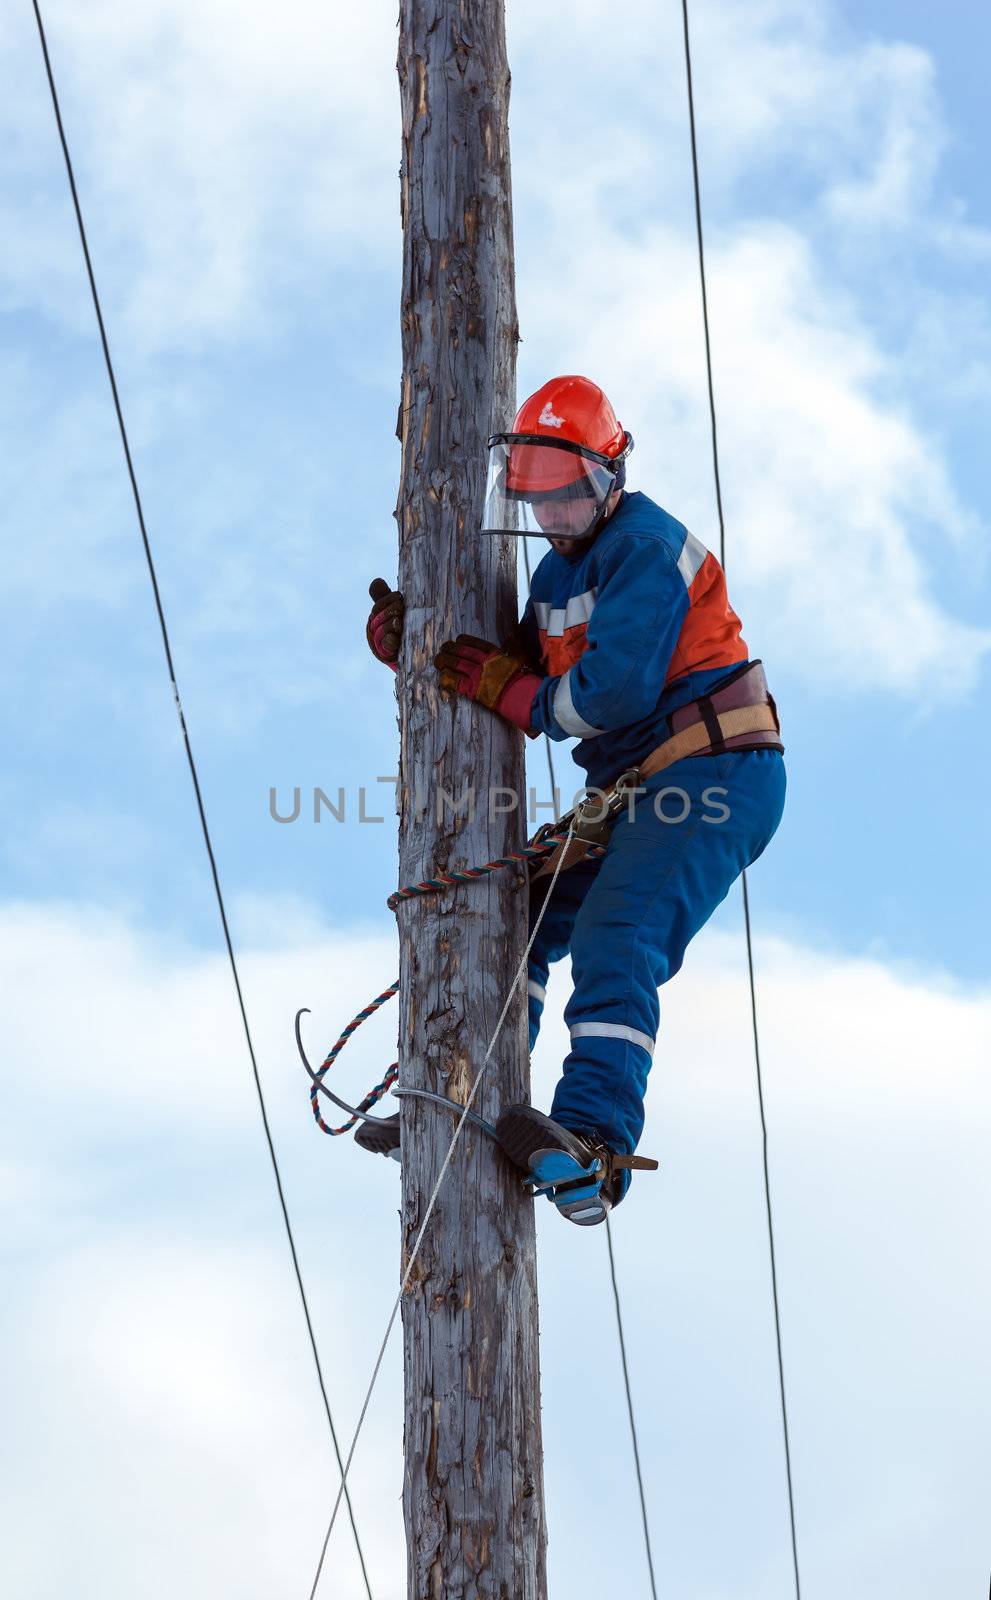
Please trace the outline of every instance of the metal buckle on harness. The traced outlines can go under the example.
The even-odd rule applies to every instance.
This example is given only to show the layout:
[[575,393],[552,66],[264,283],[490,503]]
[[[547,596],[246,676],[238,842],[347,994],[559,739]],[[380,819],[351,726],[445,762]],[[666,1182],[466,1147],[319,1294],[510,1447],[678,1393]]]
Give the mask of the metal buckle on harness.
[[639,786],[640,768],[631,768],[622,773],[609,790],[586,795],[579,805],[566,813],[557,821],[543,824],[532,837],[531,844],[538,845],[553,839],[563,840],[570,830],[572,838],[591,844],[607,844],[611,831],[610,823],[624,805],[629,791]]
[[589,843],[607,843],[611,830],[610,824],[624,806],[629,791],[638,787],[639,768],[630,768],[620,775],[605,795],[604,799],[599,795],[587,795],[575,811],[574,835]]

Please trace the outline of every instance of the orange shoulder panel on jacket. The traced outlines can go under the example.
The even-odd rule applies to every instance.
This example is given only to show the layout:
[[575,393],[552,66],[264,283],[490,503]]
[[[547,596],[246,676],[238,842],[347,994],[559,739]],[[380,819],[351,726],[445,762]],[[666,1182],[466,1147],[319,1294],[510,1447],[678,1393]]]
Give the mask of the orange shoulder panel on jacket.
[[666,683],[693,671],[709,670],[722,666],[731,666],[748,658],[748,650],[741,633],[742,623],[729,602],[723,570],[712,553],[708,552],[689,588],[689,609],[682,627],[666,678]]

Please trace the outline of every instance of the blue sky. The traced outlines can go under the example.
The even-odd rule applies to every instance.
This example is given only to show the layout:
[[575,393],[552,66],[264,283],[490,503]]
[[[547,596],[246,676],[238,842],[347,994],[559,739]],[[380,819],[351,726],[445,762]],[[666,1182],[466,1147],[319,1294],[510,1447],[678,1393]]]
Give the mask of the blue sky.
[[[981,72],[991,25],[968,8],[789,0],[699,0],[692,21],[732,597],[782,708],[791,784],[785,824],[753,877],[807,1593],[875,1596],[981,1592],[988,1568],[980,1521],[988,1304],[972,1251],[988,1215],[979,1139],[988,1132],[987,755],[983,732],[990,646],[986,439],[991,373],[991,213]],[[5,21],[0,261],[7,746],[0,938],[10,967],[11,1110],[0,1167],[11,1207],[8,1359],[21,1460],[8,1541],[20,1595],[131,1593],[162,1502],[178,1509],[156,1583],[204,1595],[233,1559],[246,1597],[287,1567],[301,1585],[331,1482],[218,942],[218,927],[29,10]],[[57,0],[45,12],[187,711],[307,1260],[345,1419],[394,1280],[394,1176],[316,1138],[288,1046],[291,1011],[308,1002],[322,1037],[393,973],[394,832],[354,822],[359,786],[385,818],[397,745],[392,687],[363,644],[368,579],[395,574],[400,251],[394,9],[149,0],[138,9],[98,0],[81,12]],[[637,441],[630,479],[716,545],[678,9],[633,0],[606,27],[591,0],[575,0],[566,30],[542,8],[509,6],[521,395],[556,370],[584,370],[604,384]],[[624,1274],[645,1319],[635,1334],[653,1504],[668,1591],[689,1597],[788,1593],[755,1122],[747,1052],[737,896],[704,933],[667,1003],[648,1128],[665,1169],[616,1219]],[[589,1246],[542,1228],[545,1405],[555,1581],[572,1581],[574,1396],[615,1407],[614,1368],[566,1349],[572,1280]],[[372,1515],[398,1471],[396,1367],[389,1369],[355,1485]],[[268,789],[346,789],[351,821],[276,825],[268,815]],[[621,1420],[600,1528],[623,1526],[631,1586],[641,1582]],[[52,1473],[78,1523],[70,1570],[29,1508]],[[399,1593],[402,1564],[394,1494],[380,1539],[381,1593]],[[350,1085],[371,1082],[390,1048],[391,1017],[356,1054]],[[553,1020],[538,1049],[538,1095],[565,1037]],[[690,1008],[725,994],[719,1026],[699,1039]],[[197,1510],[219,1472],[227,1485],[207,1528]],[[156,1462],[145,1492],[125,1467],[132,1456]],[[336,1593],[356,1594],[345,1538]],[[342,1286],[362,1302],[360,1323],[339,1315]],[[245,1503],[265,1547],[244,1550]],[[134,1539],[113,1532],[124,1495]],[[545,788],[544,752],[533,748],[532,782]],[[40,1427],[32,1395],[51,1395]]]

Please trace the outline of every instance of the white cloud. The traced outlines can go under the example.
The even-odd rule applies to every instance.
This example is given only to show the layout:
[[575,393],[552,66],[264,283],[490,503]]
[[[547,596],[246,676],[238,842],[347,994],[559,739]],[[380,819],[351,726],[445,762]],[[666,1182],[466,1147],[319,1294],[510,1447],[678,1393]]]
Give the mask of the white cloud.
[[[325,292],[328,263],[359,259],[398,232],[395,187],[400,145],[394,14],[389,6],[364,9],[299,0],[283,8],[221,0],[205,9],[193,0],[149,0],[136,8],[115,0],[96,0],[84,10],[53,0],[44,15],[94,256],[114,331],[123,345],[148,353],[213,338],[269,340],[302,295],[312,311]],[[29,214],[9,212],[5,231],[20,242],[0,270],[7,307],[39,304],[78,323],[83,311],[62,174],[29,11],[7,41],[15,89],[7,103],[4,141],[21,182],[45,183],[50,212],[35,199]],[[54,259],[69,263],[52,284],[46,266]]]
[[[15,1068],[4,1134],[25,1215],[8,1215],[8,1303],[19,1315],[4,1337],[3,1367],[14,1379],[4,1541],[17,1592],[116,1595],[296,1592],[310,1579],[335,1480],[222,962],[94,911],[6,907],[0,925],[10,996],[3,1055]],[[983,1569],[984,1356],[991,1310],[979,1247],[986,1228],[991,995],[952,983],[772,937],[758,941],[759,1003],[801,1546],[808,1588],[866,1599],[928,1600],[943,1588],[962,1592]],[[747,990],[740,938],[717,925],[703,935],[678,980],[663,992],[663,1027],[643,1148],[662,1160],[616,1215],[615,1232],[655,1542],[666,1587],[690,1600],[722,1593],[757,1597],[787,1585],[788,1554]],[[351,1426],[396,1285],[396,1168],[313,1130],[288,1031],[295,1003],[316,1001],[309,1032],[326,1039],[392,971],[393,941],[314,932],[298,948],[245,950],[241,963],[287,1189],[342,1433]],[[642,1563],[602,1237],[565,1227],[546,1205],[540,1209],[544,1417],[553,1585],[640,1583]],[[357,1461],[355,1498],[378,1594],[402,1594],[398,1346],[393,1348]],[[535,1067],[535,1098],[545,1104],[564,1048],[565,973],[556,974]],[[395,1013],[358,1032],[340,1081],[363,1087],[388,1058]],[[346,1527],[335,1531],[326,1593],[359,1594]],[[62,1201],[62,1228],[31,1233],[32,1209],[46,1168]],[[35,981],[46,997],[40,1020],[28,996]],[[60,1539],[51,1539],[52,1504],[60,1505]]]
[[[211,1223],[196,1234],[120,1226],[76,1248],[52,1251],[29,1298],[30,1338],[16,1351],[22,1388],[6,1412],[7,1437],[22,1446],[21,1471],[5,1485],[5,1568],[12,1593],[101,1597],[238,1594],[248,1600],[278,1593],[308,1593],[335,1489],[336,1466],[302,1325],[282,1254],[243,1235],[212,1233]],[[391,1447],[398,1375],[394,1351],[351,1486],[375,1593],[399,1599],[404,1556],[396,1513],[402,1468]],[[320,1344],[345,1448],[356,1409],[347,1374],[365,1365],[360,1323],[325,1315]],[[336,1536],[326,1592],[357,1600],[365,1594],[345,1510]]]
[[930,200],[933,181],[947,139],[936,97],[934,64],[923,51],[906,46],[873,44],[863,51],[852,79],[846,77],[837,109],[842,113],[852,108],[862,153],[860,159],[867,172],[829,185],[824,202],[839,223],[858,222],[873,231],[916,221],[920,207]]
[[[0,963],[5,975],[4,1055],[10,1069],[0,1177],[4,1199],[7,1302],[18,1314],[3,1340],[10,1384],[4,1431],[19,1464],[3,1485],[5,1566],[12,1593],[93,1596],[239,1593],[308,1592],[338,1480],[277,1207],[226,957],[203,954],[164,934],[137,934],[122,917],[100,909],[6,905],[0,924]],[[339,994],[358,1002],[396,958],[393,938],[334,941],[322,930],[288,952],[243,953],[241,967],[255,1042],[301,1252],[339,1438],[346,1449],[367,1375],[368,1325],[383,1326],[394,1289],[395,1206],[370,1207],[354,1181],[354,1151],[314,1129],[291,1034],[296,1005],[312,1005],[307,1036],[315,1055],[341,1024]],[[354,1472],[353,1493],[376,1594],[396,1600],[403,1591],[399,1459],[393,1444],[401,1387],[398,1346],[392,1347]],[[365,1026],[338,1072],[343,1092],[361,1094],[394,1053],[395,1012]],[[327,1591],[355,1600],[364,1593],[345,1516],[335,1534]],[[340,1315],[339,1290],[346,1282],[355,1315]],[[60,1505],[58,1539],[52,1536],[51,1506]],[[314,934],[313,917],[300,919],[304,941]],[[291,908],[269,905],[269,922]]]

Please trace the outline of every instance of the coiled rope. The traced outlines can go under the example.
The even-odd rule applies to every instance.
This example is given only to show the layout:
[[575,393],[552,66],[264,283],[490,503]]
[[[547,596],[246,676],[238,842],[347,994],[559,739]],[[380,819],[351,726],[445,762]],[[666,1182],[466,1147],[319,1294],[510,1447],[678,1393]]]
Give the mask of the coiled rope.
[[[317,1124],[324,1133],[334,1137],[349,1133],[398,1080],[398,1062],[391,1063],[381,1081],[366,1094],[348,1121],[337,1127],[327,1124],[320,1111],[320,1093],[324,1093],[337,1104],[342,1103],[338,1097],[330,1094],[323,1082],[324,1077],[358,1027],[399,991],[398,979],[363,1008],[347,1025],[318,1068],[311,1071],[311,1108]],[[430,879],[401,887],[388,896],[387,907],[394,912],[406,901],[440,893],[462,883],[475,881],[503,869],[543,861],[560,845],[566,834],[563,826],[539,842],[531,841],[521,851],[512,852],[483,864],[438,873]],[[587,859],[600,858],[605,852],[604,847],[595,844],[587,846]]]

